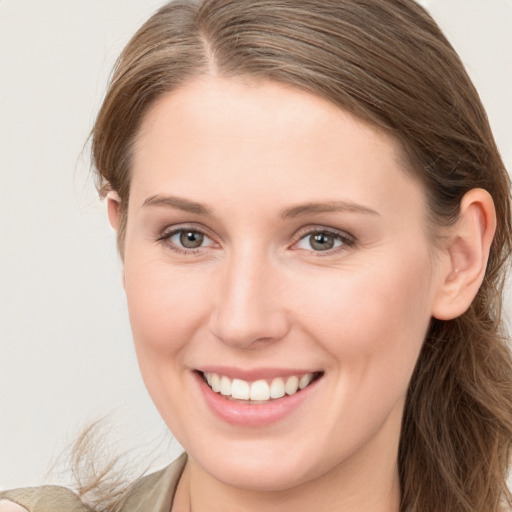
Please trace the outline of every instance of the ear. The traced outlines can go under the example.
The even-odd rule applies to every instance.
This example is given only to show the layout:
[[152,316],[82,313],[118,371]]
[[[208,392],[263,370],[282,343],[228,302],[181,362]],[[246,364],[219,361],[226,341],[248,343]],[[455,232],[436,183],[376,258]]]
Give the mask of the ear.
[[[121,200],[117,192],[113,191],[109,191],[106,196],[107,202],[107,209],[109,221],[112,227],[117,233],[119,228],[120,222],[120,206]],[[124,289],[125,287],[125,278],[124,267],[123,265],[122,278],[122,283]]]
[[117,232],[119,227],[120,221],[120,204],[121,200],[117,192],[113,191],[109,191],[106,196],[107,202],[107,208],[109,221],[113,229]]
[[442,250],[441,262],[441,280],[434,302],[433,316],[440,320],[450,320],[463,314],[468,309],[484,279],[490,248],[496,228],[496,215],[493,200],[489,193],[482,189],[473,189],[463,196],[460,207],[459,217],[455,225],[449,228],[447,242]]

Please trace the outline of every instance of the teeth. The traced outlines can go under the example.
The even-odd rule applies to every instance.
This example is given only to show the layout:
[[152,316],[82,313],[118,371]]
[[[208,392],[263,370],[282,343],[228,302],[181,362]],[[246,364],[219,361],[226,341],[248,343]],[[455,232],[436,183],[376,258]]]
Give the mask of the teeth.
[[285,388],[283,379],[279,378],[274,378],[271,383],[270,388],[270,397],[275,399],[283,397],[285,394]]
[[250,387],[250,399],[252,400],[265,401],[270,399],[270,388],[268,384],[265,380],[259,380],[252,383]]
[[292,395],[296,393],[298,389],[299,385],[299,379],[297,376],[293,376],[288,378],[284,387],[285,391],[287,395]]
[[231,392],[231,396],[236,399],[249,400],[250,390],[250,386],[248,382],[238,379],[234,379],[232,382]]
[[308,386],[311,382],[313,378],[313,374],[311,373],[307,373],[309,374],[304,375],[300,378],[299,383],[298,385],[299,389],[303,389]]
[[299,376],[291,376],[287,378],[276,377],[269,382],[265,380],[260,380],[250,383],[241,379],[234,379],[211,372],[204,373],[205,380],[215,393],[241,400],[264,401],[280,398],[286,395],[292,395],[308,386],[312,381],[314,377],[314,373],[309,373]]
[[220,382],[221,380],[218,374],[212,373],[214,374],[210,374],[211,384],[208,382],[212,388],[214,392],[218,393],[219,391],[220,393]]
[[231,395],[232,389],[231,381],[228,377],[224,376],[222,376],[220,380],[220,392],[222,395],[229,396]]

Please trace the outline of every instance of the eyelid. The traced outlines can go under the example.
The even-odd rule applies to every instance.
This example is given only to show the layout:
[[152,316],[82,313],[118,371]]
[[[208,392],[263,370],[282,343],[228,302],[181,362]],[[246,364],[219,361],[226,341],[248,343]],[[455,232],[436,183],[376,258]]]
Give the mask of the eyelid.
[[[156,239],[157,242],[165,244],[168,248],[176,252],[186,254],[193,254],[204,249],[219,245],[209,233],[208,230],[194,224],[186,223],[184,224],[172,225],[168,226],[162,230],[160,232]],[[177,234],[184,231],[189,231],[199,233],[212,242],[211,244],[192,249],[179,246],[171,242],[170,239]]]
[[[193,254],[205,249],[215,247],[219,247],[219,244],[210,233],[208,229],[193,223],[183,223],[185,224],[170,225],[164,228],[157,237],[156,241],[160,243],[164,243],[168,248],[176,252],[186,254]],[[336,237],[342,241],[341,246],[322,251],[298,249],[313,253],[317,256],[325,256],[344,251],[357,245],[357,241],[356,237],[346,231],[322,225],[312,225],[301,228],[293,236],[293,241],[291,248],[308,236],[319,234],[327,234]],[[209,240],[210,244],[193,249],[189,248],[185,248],[170,242],[170,240],[174,235],[187,230],[199,233]]]
[[295,233],[292,247],[305,238],[317,234],[328,234],[337,237],[343,241],[342,245],[335,248],[323,251],[316,251],[312,249],[307,252],[312,252],[319,256],[325,256],[346,250],[357,245],[357,241],[356,237],[346,231],[326,226],[318,225],[313,225],[302,228]]

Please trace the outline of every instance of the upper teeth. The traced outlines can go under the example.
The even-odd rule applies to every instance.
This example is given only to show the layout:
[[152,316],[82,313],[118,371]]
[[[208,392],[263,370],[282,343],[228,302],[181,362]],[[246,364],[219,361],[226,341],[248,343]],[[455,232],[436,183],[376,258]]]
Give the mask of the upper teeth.
[[275,378],[270,381],[264,380],[259,380],[252,382],[239,379],[230,379],[229,377],[210,372],[203,373],[207,382],[214,392],[237,399],[244,400],[265,401],[270,399],[281,398],[286,394],[292,395],[309,385],[313,379],[314,373],[309,373],[301,376],[279,377]]

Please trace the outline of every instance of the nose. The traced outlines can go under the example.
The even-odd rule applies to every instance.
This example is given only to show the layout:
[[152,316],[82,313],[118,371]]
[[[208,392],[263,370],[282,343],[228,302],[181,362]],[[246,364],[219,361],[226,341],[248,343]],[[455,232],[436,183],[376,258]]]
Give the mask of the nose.
[[238,348],[256,348],[262,344],[282,339],[289,330],[289,317],[282,299],[283,280],[278,268],[264,257],[258,256],[252,251],[246,251],[245,254],[233,255],[224,265],[218,277],[215,298],[216,302],[211,315],[210,328],[214,336],[230,346]]

